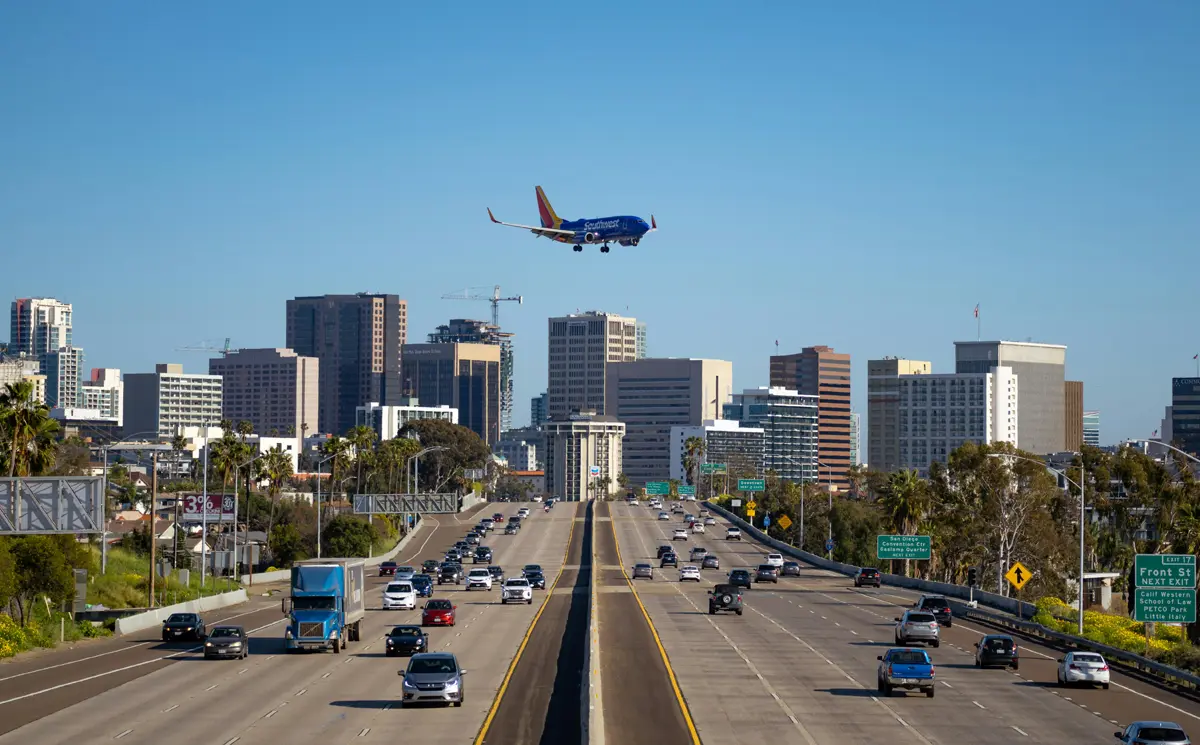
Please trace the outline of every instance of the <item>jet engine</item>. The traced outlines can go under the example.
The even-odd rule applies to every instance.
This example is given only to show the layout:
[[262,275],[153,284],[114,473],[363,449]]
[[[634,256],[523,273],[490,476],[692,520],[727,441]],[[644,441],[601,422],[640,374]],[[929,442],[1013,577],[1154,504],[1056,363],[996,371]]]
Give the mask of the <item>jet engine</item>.
[[601,242],[600,234],[593,232],[587,232],[585,235],[585,241],[589,243]]

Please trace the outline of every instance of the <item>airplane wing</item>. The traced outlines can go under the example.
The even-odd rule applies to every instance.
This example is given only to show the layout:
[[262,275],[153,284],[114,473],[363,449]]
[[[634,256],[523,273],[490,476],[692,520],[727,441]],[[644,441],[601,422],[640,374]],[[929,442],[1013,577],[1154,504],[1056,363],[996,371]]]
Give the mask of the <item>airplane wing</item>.
[[503,222],[496,219],[489,208],[488,213],[491,221],[497,224],[529,230],[537,235],[546,237],[565,236],[574,236],[576,231],[517,224]]

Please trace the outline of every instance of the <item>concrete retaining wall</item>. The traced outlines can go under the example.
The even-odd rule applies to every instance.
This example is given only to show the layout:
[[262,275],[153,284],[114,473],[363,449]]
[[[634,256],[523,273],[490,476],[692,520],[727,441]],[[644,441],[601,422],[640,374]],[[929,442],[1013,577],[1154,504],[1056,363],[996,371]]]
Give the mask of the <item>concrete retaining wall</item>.
[[459,513],[463,512],[477,505],[485,503],[487,501],[486,496],[476,493],[472,493],[463,497]]
[[115,634],[120,635],[138,632],[160,626],[165,619],[174,613],[201,613],[247,602],[247,594],[245,590],[237,590],[232,592],[206,597],[196,600],[158,608],[134,615],[117,619],[115,623]]
[[[252,585],[267,584],[290,581],[291,569],[283,569],[274,571],[241,576],[240,580],[243,585]],[[417,530],[411,531],[397,543],[394,548],[383,554],[365,559],[366,566],[373,567],[396,556],[419,531],[423,530],[423,526],[418,525]]]

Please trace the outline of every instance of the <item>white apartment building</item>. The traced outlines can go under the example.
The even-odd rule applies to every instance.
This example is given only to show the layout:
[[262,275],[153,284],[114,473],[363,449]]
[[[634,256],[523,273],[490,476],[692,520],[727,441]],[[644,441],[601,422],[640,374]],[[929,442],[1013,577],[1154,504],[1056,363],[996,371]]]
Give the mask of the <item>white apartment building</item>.
[[46,403],[46,376],[40,373],[41,367],[40,360],[27,356],[0,360],[0,391],[9,383],[14,383],[24,380],[30,381],[34,387],[34,401],[41,403]]
[[447,405],[433,406],[420,406],[417,399],[408,399],[410,403],[402,405],[384,405],[374,402],[356,408],[356,424],[373,428],[381,441],[394,439],[408,422],[425,419],[440,419],[458,425],[458,409]]
[[12,301],[11,309],[9,353],[14,355],[25,354],[36,358],[48,352],[72,345],[73,310],[71,303],[63,303],[52,298],[22,298]]
[[724,418],[741,422],[742,426],[763,428],[764,434],[764,468],[776,472],[780,478],[800,482],[818,482],[818,396],[802,394],[792,389],[777,387],[750,388],[733,396],[733,401],[724,407]]
[[622,460],[622,439],[625,434],[625,425],[613,417],[598,415],[591,411],[582,411],[563,419],[547,422],[545,426],[546,451],[544,457],[545,467],[546,493],[557,499],[580,501],[598,496],[597,491],[602,489],[610,495],[617,490]]
[[220,375],[185,373],[181,364],[158,364],[154,373],[132,373],[125,376],[124,432],[126,437],[151,437],[156,431],[158,437],[166,439],[174,436],[184,427],[200,427],[217,425],[222,419],[222,379]]
[[1010,368],[1001,366],[984,373],[925,374],[899,376],[899,436],[900,468],[914,470],[927,477],[930,464],[936,462],[945,463],[950,453],[966,442],[985,444],[1004,441],[1017,445],[1018,429],[1018,377]]
[[41,354],[41,373],[46,376],[46,404],[52,408],[75,408],[81,405],[81,377],[84,361],[84,351],[77,347],[66,346]]
[[765,430],[760,427],[743,427],[739,421],[720,419],[708,419],[700,426],[672,426],[670,432],[671,454],[670,478],[687,482],[683,464],[687,441],[694,436],[705,440],[704,463],[720,464],[744,477],[758,477],[764,474],[764,456]]
[[606,408],[606,363],[637,360],[637,319],[596,311],[583,313],[549,319],[547,414],[550,419],[563,419],[575,411],[594,411],[601,416],[609,413]]
[[493,447],[493,453],[505,459],[510,470],[519,471],[538,471],[538,460],[537,445],[523,440],[517,440],[502,438]]
[[90,372],[90,377],[82,382],[80,408],[87,410],[99,411],[101,416],[116,420],[118,426],[123,426],[123,403],[124,387],[119,369],[109,368],[93,368]]

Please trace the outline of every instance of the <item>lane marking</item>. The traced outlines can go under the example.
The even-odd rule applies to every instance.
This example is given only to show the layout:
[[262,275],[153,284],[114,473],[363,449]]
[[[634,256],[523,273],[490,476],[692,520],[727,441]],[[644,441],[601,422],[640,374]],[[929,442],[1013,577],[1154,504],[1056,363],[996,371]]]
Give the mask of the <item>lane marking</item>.
[[300,696],[304,695],[307,691],[307,689],[302,689],[295,694],[297,697]]
[[[548,604],[558,583],[562,576],[569,561],[569,556],[576,520],[571,519],[566,547],[564,551],[562,564],[549,590],[545,593],[544,598],[530,624],[504,677],[478,733],[473,741],[474,745],[482,745],[498,710],[512,678],[537,624]],[[586,520],[586,503],[576,503],[584,506]],[[593,521],[593,532],[596,525]],[[576,507],[576,514],[580,510]]]
[[211,691],[218,687],[219,683],[211,686],[205,689],[205,692]]
[[274,709],[270,711],[263,717],[268,719],[274,716],[278,711],[277,709]]
[[162,713],[168,713],[178,708],[179,708],[180,704],[176,704],[174,705],[173,705],[167,709],[162,711]]
[[240,738],[239,736],[235,736],[224,743],[224,745],[232,745],[237,742]]
[[953,688],[953,686],[949,683],[948,682],[943,680],[944,681],[940,681],[942,684],[948,688]]
[[370,732],[370,728],[363,728],[358,735],[359,739],[364,737]]
[[113,739],[120,739],[126,736],[131,733],[134,729],[127,729],[122,732],[116,735]]
[[241,670],[236,674],[241,675],[245,673],[248,672],[249,668],[245,668]]
[[1018,733],[1023,736],[1028,737],[1029,735],[1021,729],[1018,727],[1014,725],[1012,725],[1012,729],[1013,729]]
[[326,673],[322,675],[322,679],[328,678],[333,673],[329,672],[326,672]]
[[972,701],[972,703],[981,709],[986,709],[986,707],[985,707],[977,701]]

